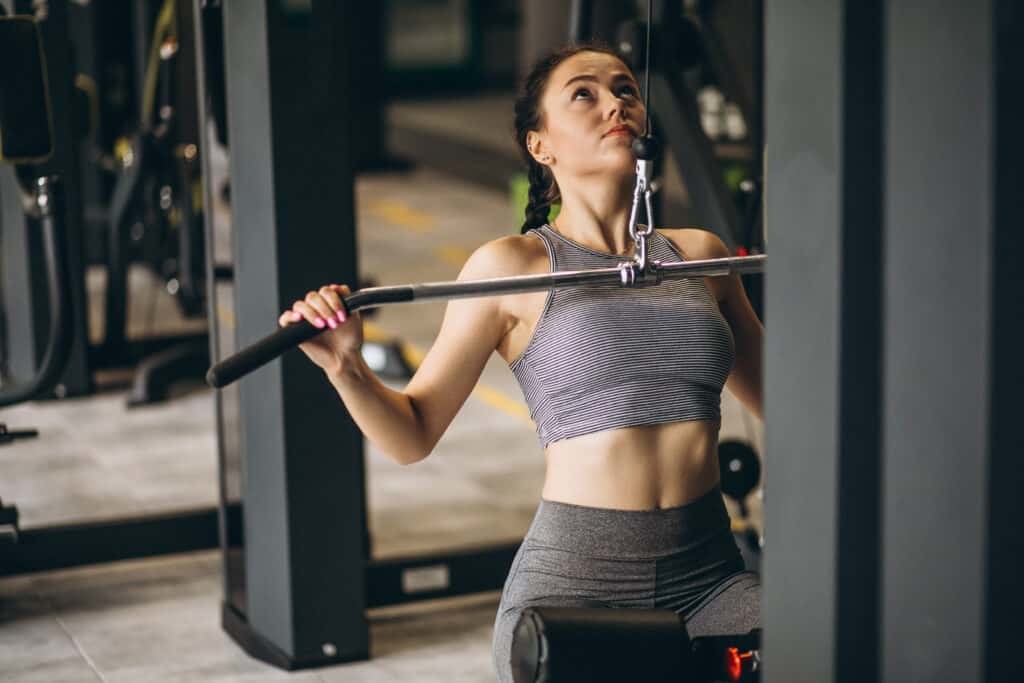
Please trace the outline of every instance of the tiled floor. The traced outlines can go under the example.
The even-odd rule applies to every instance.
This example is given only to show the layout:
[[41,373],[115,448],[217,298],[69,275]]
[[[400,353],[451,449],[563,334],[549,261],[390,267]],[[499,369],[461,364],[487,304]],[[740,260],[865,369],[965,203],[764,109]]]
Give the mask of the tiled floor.
[[[491,595],[372,612],[373,659],[368,662],[288,675],[248,658],[219,628],[220,579],[219,554],[205,553],[12,578],[0,581],[0,681],[138,681],[161,680],[253,681],[488,680],[490,676],[490,632],[497,596]],[[166,405],[126,410],[119,392],[57,403],[23,405],[3,412],[3,422],[39,427],[41,438],[4,449],[0,495],[7,504],[18,504],[25,527],[213,505],[216,501],[216,460],[212,393],[194,386]],[[497,357],[487,367],[480,383],[489,390],[471,397],[429,459],[412,467],[402,468],[367,449],[368,493],[374,556],[381,557],[521,538],[536,506],[543,474],[541,455],[531,426],[521,415],[522,397],[511,373]],[[514,231],[518,221],[511,214],[506,196],[426,170],[406,175],[385,174],[363,177],[357,182],[359,255],[362,271],[382,284],[452,279],[471,250],[488,239]],[[443,303],[381,309],[372,324],[423,351],[429,347],[443,314]],[[723,398],[722,438],[743,438],[762,448],[763,429],[727,391]],[[133,311],[133,324],[173,328],[180,323],[173,302],[157,292],[154,316],[142,307]],[[495,143],[484,114],[507,103],[486,100],[460,112],[475,123],[470,134]],[[443,114],[428,108],[398,111],[397,116],[445,121]],[[145,272],[132,275],[140,291],[148,284]],[[89,279],[94,295],[102,285],[101,274]],[[137,296],[134,306],[148,306],[149,297]],[[759,518],[759,500],[751,500],[755,518]]]
[[482,681],[490,679],[490,632],[498,596],[492,593],[441,602],[370,611],[372,660],[288,674],[250,658],[221,631],[219,623],[220,578],[218,553],[206,552],[161,559],[127,562],[104,567],[76,569],[0,581],[0,680],[51,683],[78,681],[210,681],[311,681],[359,683],[365,681]]

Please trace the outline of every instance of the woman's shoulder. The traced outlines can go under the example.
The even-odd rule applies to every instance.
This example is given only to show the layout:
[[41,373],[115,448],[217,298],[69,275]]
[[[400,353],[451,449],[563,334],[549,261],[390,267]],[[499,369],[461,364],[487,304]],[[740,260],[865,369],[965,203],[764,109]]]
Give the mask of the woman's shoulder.
[[521,275],[548,272],[550,268],[549,259],[546,247],[540,238],[529,233],[524,235],[513,235],[505,236],[486,242],[475,250],[464,266],[458,279],[475,279]]
[[677,228],[658,228],[658,232],[667,238],[681,253],[686,260],[700,260],[730,257],[729,250],[721,238],[709,230],[699,227],[679,227]]

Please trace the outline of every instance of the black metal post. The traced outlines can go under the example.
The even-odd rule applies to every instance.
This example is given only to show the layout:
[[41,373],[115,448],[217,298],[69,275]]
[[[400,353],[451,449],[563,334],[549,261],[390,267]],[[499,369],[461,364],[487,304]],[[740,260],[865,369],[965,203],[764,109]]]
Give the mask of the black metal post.
[[[262,334],[284,308],[307,291],[327,282],[356,282],[352,152],[348,123],[350,68],[345,3],[315,0],[309,5],[262,0],[224,5],[225,56],[232,185],[232,222],[234,229],[236,341],[243,346]],[[239,386],[243,484],[245,612],[226,604],[224,625],[231,635],[256,656],[288,668],[365,658],[369,651],[365,610],[366,525],[362,439],[331,387],[300,352],[286,354],[270,371],[252,376]]]
[[1019,579],[1019,558],[1024,557],[1024,528],[1019,523],[1022,505],[1020,493],[1024,488],[1024,470],[1018,457],[1024,452],[1024,432],[1020,428],[1020,387],[1024,385],[1024,364],[1019,362],[1020,341],[1024,336],[1024,316],[1020,316],[1020,303],[1024,298],[1024,269],[1018,256],[1024,252],[1024,233],[1020,229],[1020,218],[1024,213],[1024,194],[1019,190],[1024,182],[1024,131],[1019,122],[1024,119],[1024,102],[1019,95],[1019,78],[1024,69],[1024,8],[1013,0],[996,0],[992,17],[994,131],[995,143],[991,147],[994,159],[992,263],[991,344],[989,402],[992,407],[988,425],[989,448],[987,529],[985,646],[982,680],[1011,680],[1021,672],[1016,658],[1005,656],[1018,647],[1019,619],[1024,607],[1021,591],[1015,589]]

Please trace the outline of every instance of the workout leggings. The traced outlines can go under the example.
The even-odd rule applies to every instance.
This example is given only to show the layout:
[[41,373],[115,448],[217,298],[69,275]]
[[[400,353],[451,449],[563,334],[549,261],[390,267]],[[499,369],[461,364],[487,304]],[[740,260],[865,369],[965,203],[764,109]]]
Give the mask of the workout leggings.
[[512,682],[510,655],[514,627],[522,610],[530,605],[615,608],[665,608],[684,616],[690,636],[744,633],[760,626],[760,581],[757,573],[747,572],[734,539],[720,490],[716,488],[695,501],[681,507],[644,511],[629,511],[587,507],[543,500],[512,564],[503,592],[494,628],[493,655],[499,682]]

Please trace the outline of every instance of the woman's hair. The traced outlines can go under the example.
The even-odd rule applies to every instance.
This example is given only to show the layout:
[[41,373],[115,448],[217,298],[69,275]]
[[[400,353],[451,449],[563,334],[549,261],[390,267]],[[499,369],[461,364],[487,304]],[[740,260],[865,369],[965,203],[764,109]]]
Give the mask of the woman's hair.
[[539,60],[524,80],[515,105],[515,131],[516,139],[528,169],[529,191],[524,222],[521,229],[521,234],[547,223],[552,204],[560,199],[560,193],[551,171],[544,165],[534,160],[527,146],[527,133],[541,129],[541,109],[540,102],[551,74],[560,64],[569,58],[583,52],[599,52],[622,58],[603,42],[589,42],[560,48],[551,52]]

